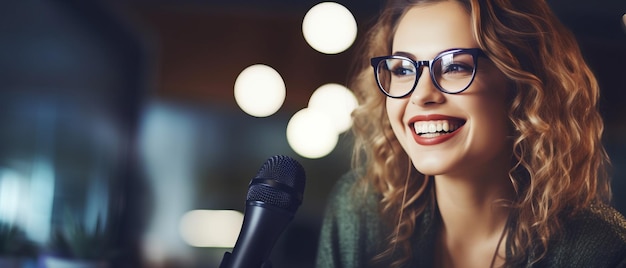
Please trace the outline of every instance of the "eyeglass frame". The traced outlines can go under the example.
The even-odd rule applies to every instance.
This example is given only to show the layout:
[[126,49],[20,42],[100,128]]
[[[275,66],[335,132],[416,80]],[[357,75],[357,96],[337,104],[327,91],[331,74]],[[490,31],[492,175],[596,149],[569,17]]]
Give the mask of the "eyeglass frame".
[[[380,81],[378,70],[380,63],[385,60],[394,59],[407,60],[412,63],[416,70],[419,70],[423,65],[428,67],[431,80],[437,89],[441,92],[448,94],[458,94],[467,90],[474,81],[478,67],[478,57],[482,56],[486,58],[486,55],[482,49],[478,48],[453,48],[441,52],[431,60],[427,60],[417,61],[408,57],[399,55],[392,55],[376,57],[370,59],[370,63],[373,68],[375,79],[379,88],[387,97],[394,98],[403,98],[411,94],[415,89],[419,80],[419,75],[423,72],[419,72],[416,76],[414,84],[410,90],[406,94],[399,96],[394,96],[385,91]],[[435,77],[433,70],[433,63],[438,60],[447,55],[460,52],[469,54],[473,56],[474,67],[472,73],[472,77],[466,86],[462,89],[454,92],[446,90],[440,86]]]

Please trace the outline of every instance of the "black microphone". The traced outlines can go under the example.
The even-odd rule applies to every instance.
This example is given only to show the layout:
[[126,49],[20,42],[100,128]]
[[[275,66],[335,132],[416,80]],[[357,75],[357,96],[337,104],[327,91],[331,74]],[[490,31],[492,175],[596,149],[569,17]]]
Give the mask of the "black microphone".
[[247,197],[242,228],[232,253],[226,251],[219,268],[249,268],[266,267],[269,263],[268,259],[272,248],[279,236],[293,218],[297,209],[301,205],[305,186],[305,173],[303,167],[295,160],[287,156],[278,155],[270,158],[265,162],[256,175],[250,182]]

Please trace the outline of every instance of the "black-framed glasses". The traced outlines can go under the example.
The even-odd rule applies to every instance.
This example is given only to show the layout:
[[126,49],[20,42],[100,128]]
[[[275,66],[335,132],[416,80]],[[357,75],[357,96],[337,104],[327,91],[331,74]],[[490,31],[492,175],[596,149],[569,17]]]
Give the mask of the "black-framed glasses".
[[375,77],[378,85],[382,92],[389,97],[396,98],[402,98],[412,93],[416,86],[424,66],[428,67],[431,79],[433,83],[439,91],[450,94],[454,94],[461,93],[469,87],[475,78],[477,68],[478,56],[485,56],[484,52],[478,48],[470,48],[468,49],[452,49],[442,52],[433,59],[429,61],[417,61],[407,57],[398,55],[385,56],[372,58],[370,62],[374,70]]

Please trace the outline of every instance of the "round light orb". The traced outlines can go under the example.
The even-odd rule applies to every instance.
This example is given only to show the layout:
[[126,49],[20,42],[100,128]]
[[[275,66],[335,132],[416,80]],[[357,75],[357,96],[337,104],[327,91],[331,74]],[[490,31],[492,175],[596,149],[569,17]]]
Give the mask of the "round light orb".
[[233,210],[193,210],[184,214],[180,221],[179,228],[179,232],[183,240],[192,247],[197,247],[233,248],[236,242],[243,223],[243,213]]
[[622,21],[623,25],[622,25],[624,30],[626,31],[626,12],[622,17]]
[[331,83],[330,84],[326,84],[316,89],[309,99],[308,108],[311,109],[315,109],[326,113],[333,124],[338,134],[344,132],[350,128],[352,123],[351,113],[358,105],[356,98],[352,92],[347,88],[339,84]]
[[234,96],[237,104],[243,111],[252,116],[259,117],[266,117],[271,115],[278,111],[284,102],[286,94],[286,89],[284,81],[281,76],[276,70],[269,66],[261,64],[257,64],[248,67],[241,72],[235,81],[234,90]]
[[288,143],[293,150],[298,154],[304,157],[312,159],[320,158],[329,154],[335,147],[338,141],[338,135],[333,124],[328,118],[327,114],[314,109],[304,108],[294,114],[287,124],[286,134]]
[[329,54],[336,54],[344,51],[350,47],[355,41],[357,34],[357,23],[352,13],[346,8],[340,4],[333,2],[324,2],[316,5],[307,12],[302,23],[302,29],[305,40],[312,48],[322,53]]

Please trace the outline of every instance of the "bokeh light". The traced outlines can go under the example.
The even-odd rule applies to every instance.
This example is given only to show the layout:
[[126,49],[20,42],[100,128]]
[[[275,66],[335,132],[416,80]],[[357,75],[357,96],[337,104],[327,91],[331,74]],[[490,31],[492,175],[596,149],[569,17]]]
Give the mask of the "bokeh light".
[[308,105],[308,109],[315,109],[326,113],[329,119],[333,124],[338,134],[344,132],[350,128],[352,123],[351,113],[357,106],[357,100],[353,93],[347,88],[339,84],[332,83],[326,84],[316,89],[310,98]]
[[329,154],[335,147],[338,141],[338,135],[333,124],[328,118],[326,114],[314,109],[304,108],[293,115],[288,123],[286,132],[287,140],[292,149],[301,156],[313,159],[320,158]]
[[179,231],[182,238],[186,243],[194,247],[233,248],[237,239],[243,223],[243,213],[233,210],[193,210],[184,214],[180,221]]
[[261,64],[257,64],[248,67],[241,72],[235,81],[234,90],[234,96],[237,103],[242,110],[248,114],[257,117],[266,117],[271,115],[278,111],[284,102],[286,94],[286,87],[284,81],[281,76],[276,70],[269,66]]
[[346,7],[334,2],[323,2],[312,7],[306,14],[302,23],[302,31],[305,39],[312,48],[322,53],[329,54],[336,54],[344,51],[352,45],[356,38],[357,34],[357,23],[352,13]]

